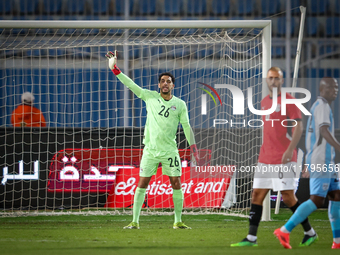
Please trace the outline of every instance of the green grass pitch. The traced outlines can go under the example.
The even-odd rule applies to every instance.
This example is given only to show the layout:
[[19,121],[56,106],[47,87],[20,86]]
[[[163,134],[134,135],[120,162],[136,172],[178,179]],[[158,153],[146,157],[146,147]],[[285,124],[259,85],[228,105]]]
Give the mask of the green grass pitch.
[[0,243],[1,255],[10,254],[32,254],[37,255],[42,254],[46,255],[55,254],[89,254],[93,255],[110,254],[198,254],[240,254],[244,255],[249,254],[253,255],[260,254],[306,254],[310,255],[317,254],[334,254],[340,251],[331,250],[332,240],[332,234],[326,210],[319,210],[313,213],[310,217],[311,224],[319,235],[319,241],[309,247],[297,247],[303,236],[302,226],[298,226],[291,234],[291,240],[292,250],[285,250],[272,233],[277,228],[283,225],[292,213],[286,209],[281,209],[279,216],[272,214],[272,222],[261,222],[258,234],[258,247],[230,247],[231,243],[238,242],[246,236],[248,228],[248,220],[244,218],[219,215],[183,215],[183,221],[193,229],[189,230],[172,230],[173,216],[140,216],[140,230],[123,230],[124,226],[131,222],[131,216],[127,215],[107,216],[95,216],[73,215],[51,216],[5,217],[0,218]]

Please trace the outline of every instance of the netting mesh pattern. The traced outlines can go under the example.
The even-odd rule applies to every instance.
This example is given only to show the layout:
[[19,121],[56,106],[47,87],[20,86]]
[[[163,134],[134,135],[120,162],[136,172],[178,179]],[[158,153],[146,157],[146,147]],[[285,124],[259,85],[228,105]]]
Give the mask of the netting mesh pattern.
[[[5,167],[9,177],[0,187],[0,209],[4,212],[22,210],[51,210],[94,207],[100,209],[105,206],[120,173],[132,174],[130,169],[114,171],[109,169],[118,165],[139,168],[140,152],[137,157],[130,151],[142,149],[143,128],[146,120],[145,103],[130,92],[117,80],[109,69],[105,53],[110,50],[118,50],[118,66],[141,87],[152,90],[158,90],[158,75],[164,71],[173,73],[176,79],[173,94],[186,102],[191,124],[195,132],[198,147],[210,151],[211,165],[254,165],[256,161],[261,140],[260,129],[241,124],[230,126],[230,120],[236,123],[243,123],[255,118],[246,108],[243,116],[233,115],[233,95],[227,89],[216,89],[222,103],[209,97],[205,103],[207,111],[202,115],[202,101],[205,85],[227,84],[236,86],[242,90],[247,101],[247,88],[252,87],[254,107],[259,109],[262,92],[262,31],[258,29],[195,29],[191,28],[175,29],[69,29],[0,29],[0,83],[1,97],[0,136],[2,140],[0,162],[1,169],[0,178],[4,179]],[[218,199],[207,192],[205,200],[219,200],[209,205],[214,208],[222,208],[224,197],[228,197],[227,210],[233,213],[242,212],[249,204],[252,175],[234,175]],[[28,91],[35,95],[34,106],[41,110],[46,120],[46,128],[12,127],[11,116],[14,109],[21,104],[21,94]],[[186,150],[188,145],[179,126],[177,140],[179,149]],[[60,179],[62,169],[75,178],[75,170],[79,175],[79,182]],[[91,185],[85,184],[84,175],[95,175],[99,171],[102,180],[92,181]],[[213,127],[216,119],[227,120],[228,124]],[[193,206],[192,211],[201,211],[208,206]],[[156,207],[165,212],[168,207],[162,208],[162,204],[155,200]],[[58,182],[58,189],[51,188],[53,182]],[[27,178],[33,175],[38,170],[38,178]],[[183,156],[182,160],[190,163],[190,159]],[[217,180],[207,178],[204,183]],[[52,179],[52,171],[57,171]],[[122,150],[119,155],[114,151]]]

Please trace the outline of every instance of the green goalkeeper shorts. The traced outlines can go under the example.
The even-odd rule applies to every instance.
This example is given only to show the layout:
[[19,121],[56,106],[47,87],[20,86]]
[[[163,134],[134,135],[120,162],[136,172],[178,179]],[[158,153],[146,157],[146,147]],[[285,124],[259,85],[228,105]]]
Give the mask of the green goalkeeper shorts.
[[151,177],[157,173],[157,169],[160,162],[162,165],[162,171],[163,175],[172,176],[181,176],[182,172],[181,163],[178,151],[162,153],[156,152],[155,150],[144,148],[142,157],[140,165],[140,171],[139,176],[144,177]]

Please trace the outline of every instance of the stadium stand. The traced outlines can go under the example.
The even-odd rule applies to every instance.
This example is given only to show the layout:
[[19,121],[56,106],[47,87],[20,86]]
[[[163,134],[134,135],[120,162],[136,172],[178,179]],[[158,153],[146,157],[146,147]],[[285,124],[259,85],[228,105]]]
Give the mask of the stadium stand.
[[261,0],[261,13],[263,17],[271,16],[272,15],[277,14],[280,10],[281,1],[279,0]]
[[183,0],[174,0],[170,1],[164,0],[163,5],[163,11],[164,15],[169,16],[175,16],[180,15],[181,11],[182,13],[183,5]]
[[39,0],[19,0],[19,5],[20,15],[26,15],[24,14],[30,15],[38,13],[39,9]]
[[56,0],[52,1],[48,0],[44,0],[43,2],[43,6],[44,14],[46,15],[61,14],[62,6],[63,1],[61,0]]
[[[84,1],[78,0],[57,0],[53,1],[47,0],[0,0],[0,9],[1,19],[15,19],[20,20],[31,19],[42,20],[49,19],[58,20],[62,19],[67,20],[96,20],[105,19],[118,20],[125,15],[125,4],[129,3],[129,14],[132,19],[215,19],[257,19],[259,15],[263,18],[285,11],[286,5],[286,1],[282,0],[239,0],[241,1],[229,0],[222,1],[216,0],[175,0],[171,1],[159,0],[131,0],[127,1],[121,0],[88,0]],[[299,4],[307,5],[306,34],[307,37],[340,37],[339,27],[340,1],[334,0],[317,1],[307,0],[291,0],[292,15],[299,14]],[[273,17],[273,35],[279,37],[284,37],[286,32],[284,13],[277,17]],[[298,28],[297,21],[292,22],[291,34],[296,35]],[[162,34],[166,35],[169,30],[163,30]],[[16,34],[22,34],[17,30],[12,32]],[[186,31],[192,34],[195,30]],[[47,30],[41,30],[42,34]],[[67,33],[73,33],[70,29]],[[113,29],[110,33],[116,33]],[[275,54],[279,56],[282,54]]]
[[[55,0],[0,0],[0,19],[24,20],[28,19],[33,20],[125,20],[125,4],[129,3],[129,19],[146,20],[152,19],[163,20],[194,20],[199,19],[203,20],[220,19],[236,20],[249,19],[262,19],[274,15],[271,19],[273,23],[273,38],[282,41],[273,40],[272,56],[274,61],[283,61],[287,56],[284,41],[287,32],[285,12],[287,1],[283,0],[176,0],[169,1],[163,0]],[[295,41],[299,28],[300,14],[299,5],[307,6],[307,14],[305,30],[305,45],[311,45],[309,52],[307,47],[303,47],[303,58],[312,59],[318,56],[323,58],[316,64],[324,67],[322,68],[308,68],[301,74],[316,78],[326,74],[339,76],[339,69],[324,68],[331,64],[322,60],[338,60],[340,56],[338,52],[340,48],[339,38],[340,34],[340,0],[290,0],[292,11],[292,22],[289,31]],[[185,58],[224,58],[222,51],[215,53],[209,48],[190,49],[186,47],[154,46],[156,47],[130,47],[128,55],[131,59],[138,59],[143,58],[145,50],[149,50],[152,54],[161,55],[168,59],[178,56]],[[58,57],[66,54],[75,59],[90,59],[94,53],[90,48],[78,47],[65,51],[54,49],[29,49],[23,52],[10,51],[3,53],[12,58],[21,54],[28,58],[46,58],[53,55]],[[55,29],[37,29],[32,32],[39,34],[53,34]],[[196,29],[181,30],[181,34],[192,34],[204,32]],[[167,36],[172,29],[157,29],[156,32],[161,36]],[[122,34],[123,30],[113,28],[101,33],[116,34]],[[151,82],[136,71],[135,75],[142,83]],[[13,29],[11,34],[22,36],[25,30]],[[86,29],[82,32],[96,34],[100,33],[98,29],[94,30]],[[65,34],[70,35],[74,33],[74,29],[64,29]],[[137,34],[143,37],[145,30],[139,29]],[[241,29],[234,29],[231,34],[238,34]],[[220,32],[219,28],[214,30],[216,34]],[[291,50],[293,56],[296,50]]]
[[91,14],[98,15],[107,15],[109,12],[109,4],[110,4],[109,0],[97,0],[95,1],[88,1],[89,7],[91,11]]
[[[291,8],[293,9],[292,12],[293,15],[297,15],[301,13],[300,12],[299,6],[301,6],[301,0],[291,0]],[[281,11],[285,10],[285,7],[286,1],[283,1],[282,5],[280,5],[284,8],[281,8]]]
[[334,9],[332,10],[334,10],[334,14],[336,15],[340,15],[340,1],[335,1]]
[[329,37],[336,37],[340,36],[340,18],[338,17],[328,17],[326,21],[326,36]]
[[3,0],[1,0],[0,3],[0,12],[2,15],[0,16],[8,14],[13,13],[14,7],[13,1]]
[[317,17],[307,17],[306,22],[306,33],[308,37],[314,37],[318,35],[319,34],[318,29],[319,31],[319,25]]
[[116,15],[124,15],[125,13],[125,4],[129,3],[129,15],[132,15],[133,11],[133,0],[113,0],[113,4],[114,8],[113,8],[115,16]]
[[319,55],[328,55],[333,54],[338,51],[339,47],[335,45],[327,45],[327,44],[325,45],[321,44],[319,48]]
[[196,16],[205,15],[207,11],[207,5],[206,0],[187,0],[186,8],[186,12],[188,16]]
[[315,0],[308,0],[307,2],[308,10],[310,15],[324,15],[328,13],[329,11],[329,1],[327,0],[321,0],[323,1]]
[[[284,37],[286,34],[286,17],[281,17],[277,18],[277,31],[276,35],[279,37]],[[291,22],[290,34],[293,36],[297,32],[296,29],[296,22],[294,18],[295,17],[292,17]]]
[[[130,0],[126,1],[122,0],[57,0],[53,1],[47,0],[0,0],[0,13],[2,19],[31,19],[63,19],[67,20],[78,19],[92,19],[96,20],[105,18],[114,20],[119,19],[115,16],[125,16],[125,4],[129,3],[129,14],[134,20],[139,16],[148,16],[148,19],[183,18],[188,17],[196,19],[212,19],[217,17],[223,19],[229,19],[246,18],[255,19],[259,17],[265,18],[278,13],[285,11],[287,1],[281,0],[226,0],[222,1],[218,0],[175,0],[171,1],[159,0]],[[340,15],[340,1],[334,0],[291,0],[292,15],[296,15],[300,13],[298,6],[303,5],[307,6],[307,36],[314,37],[323,36],[324,33],[328,37],[339,36],[337,20],[332,18]],[[273,35],[284,36],[285,30],[284,26],[280,21],[277,25],[273,26]],[[298,28],[294,27],[294,34]],[[322,30],[325,25],[325,31]]]
[[68,0],[66,3],[65,13],[67,14],[74,15],[80,15],[84,14],[85,10],[85,1],[79,0]]
[[155,15],[156,11],[156,0],[140,0],[139,3],[138,10],[139,8],[139,14],[142,15]]
[[274,46],[276,47],[272,47],[272,57],[275,58],[280,58],[285,57],[285,47],[283,46]]
[[254,11],[254,1],[250,0],[240,0],[236,2],[237,6],[237,12],[238,16],[246,16],[251,15]]
[[229,14],[230,2],[229,0],[222,1],[218,0],[213,0],[211,3],[211,15],[221,16],[222,15],[227,15]]

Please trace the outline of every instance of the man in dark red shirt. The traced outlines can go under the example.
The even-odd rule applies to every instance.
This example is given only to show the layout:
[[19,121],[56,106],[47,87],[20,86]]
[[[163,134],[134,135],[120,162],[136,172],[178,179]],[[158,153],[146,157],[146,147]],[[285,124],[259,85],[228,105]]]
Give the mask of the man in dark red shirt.
[[41,111],[35,107],[33,106],[34,96],[29,92],[24,92],[21,97],[22,101],[22,104],[17,107],[12,113],[11,120],[12,125],[15,127],[21,127],[19,126],[28,127],[46,127],[46,122],[44,117]]
[[[300,110],[293,104],[286,104],[286,115],[281,115],[281,87],[284,81],[281,69],[277,67],[271,67],[268,71],[266,80],[270,94],[261,101],[261,110],[267,110],[271,108],[273,104],[273,96],[277,96],[277,106],[274,112],[269,115],[263,115],[263,143],[261,147],[257,168],[254,177],[251,207],[249,217],[249,231],[247,237],[240,242],[231,245],[232,247],[249,246],[257,246],[257,231],[262,216],[263,202],[267,194],[270,189],[281,192],[284,203],[294,212],[300,204],[295,195],[295,190],[297,186],[295,179],[296,169],[297,154],[296,147],[300,139],[303,129],[301,114]],[[312,227],[311,227],[307,218],[302,224],[305,236],[299,246],[308,246],[318,239],[317,235]],[[295,98],[289,94],[285,94],[287,99]],[[275,87],[277,91],[275,94]]]

